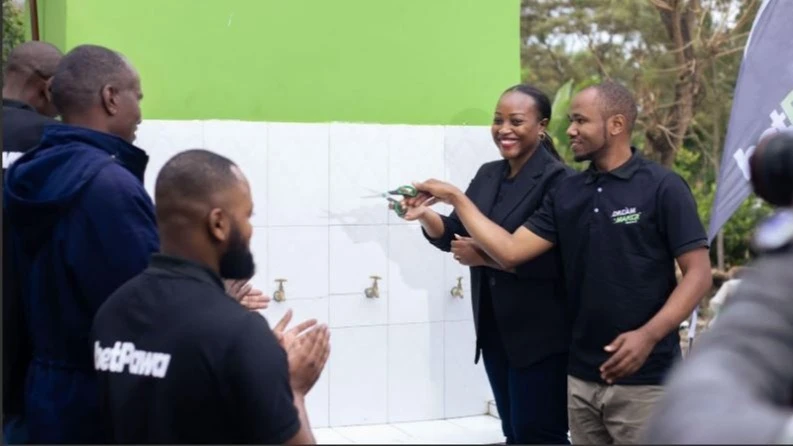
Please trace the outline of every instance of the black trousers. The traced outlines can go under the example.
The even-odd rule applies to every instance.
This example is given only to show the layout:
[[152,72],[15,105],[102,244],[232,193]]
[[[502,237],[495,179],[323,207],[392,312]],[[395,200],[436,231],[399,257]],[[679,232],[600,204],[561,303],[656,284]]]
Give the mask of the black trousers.
[[484,311],[480,323],[480,345],[485,368],[495,399],[507,444],[570,444],[567,436],[568,428],[567,397],[567,353],[550,356],[525,368],[510,367],[505,349],[496,330],[495,321],[489,311]]

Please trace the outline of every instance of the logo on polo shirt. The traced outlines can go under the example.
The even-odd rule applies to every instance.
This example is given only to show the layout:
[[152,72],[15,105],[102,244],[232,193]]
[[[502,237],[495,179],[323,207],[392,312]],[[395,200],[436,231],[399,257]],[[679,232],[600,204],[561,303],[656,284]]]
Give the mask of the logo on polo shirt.
[[144,376],[152,376],[156,378],[165,378],[171,358],[170,354],[155,352],[150,352],[136,349],[134,344],[130,342],[124,342],[116,341],[113,347],[101,347],[99,341],[95,341],[94,348],[95,369],[98,371],[107,371],[115,373],[129,373],[133,375]]
[[627,207],[620,210],[614,210],[611,216],[614,224],[632,224],[636,223],[640,220],[641,212],[637,212],[636,207]]

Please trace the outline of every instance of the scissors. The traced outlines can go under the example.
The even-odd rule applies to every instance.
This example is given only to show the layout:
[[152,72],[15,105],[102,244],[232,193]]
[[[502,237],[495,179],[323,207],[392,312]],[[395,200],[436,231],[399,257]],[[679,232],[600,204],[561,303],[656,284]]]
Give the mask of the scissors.
[[418,196],[420,193],[413,185],[403,185],[393,190],[362,197],[363,198],[386,198],[391,204],[394,210],[399,217],[403,217],[408,210],[401,204],[401,200],[396,199],[390,196],[395,195],[401,196],[404,198],[412,198]]

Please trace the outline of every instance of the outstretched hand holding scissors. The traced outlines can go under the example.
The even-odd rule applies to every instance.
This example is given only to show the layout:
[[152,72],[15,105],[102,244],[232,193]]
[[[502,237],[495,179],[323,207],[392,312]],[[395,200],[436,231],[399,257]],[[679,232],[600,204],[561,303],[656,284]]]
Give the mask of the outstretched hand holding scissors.
[[[403,185],[393,190],[364,197],[362,198],[386,198],[389,203],[389,209],[393,209],[398,216],[407,220],[416,220],[424,210],[434,202],[432,196],[419,192],[413,185]],[[392,197],[392,195],[397,196],[402,196],[401,200]],[[408,205],[408,203],[424,203],[419,205]],[[424,209],[417,209],[421,206],[424,206]]]

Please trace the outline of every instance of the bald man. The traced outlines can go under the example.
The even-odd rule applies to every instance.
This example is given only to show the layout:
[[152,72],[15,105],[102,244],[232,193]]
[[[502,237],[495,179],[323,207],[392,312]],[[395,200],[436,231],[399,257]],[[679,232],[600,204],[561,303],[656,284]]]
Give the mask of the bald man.
[[57,66],[63,55],[59,49],[45,42],[32,41],[20,44],[10,52],[4,71],[3,96],[3,174],[12,162],[39,143],[45,126],[59,123],[54,118],[58,113],[51,99],[48,87]]
[[32,443],[87,443],[104,442],[95,420],[99,417],[96,380],[88,337],[92,321],[97,309],[113,291],[146,268],[150,255],[160,249],[153,203],[142,183],[149,155],[133,144],[137,127],[141,120],[140,102],[143,96],[138,72],[121,54],[101,46],[83,45],[72,49],[60,62],[51,81],[52,101],[63,117],[63,125],[46,127],[40,146],[21,157],[8,169],[4,191],[4,262],[13,266],[14,272],[3,277],[4,306],[14,303],[17,312],[3,312],[5,334],[13,321],[25,322],[9,339],[15,339],[17,348],[3,351],[4,366],[13,370],[10,388],[27,389],[24,400],[24,416]]
[[14,370],[25,370],[25,375],[11,387],[24,389],[24,417],[31,443],[102,443],[101,433],[95,421],[99,416],[97,391],[88,336],[95,311],[113,291],[146,267],[148,257],[159,248],[153,205],[143,186],[142,180],[148,157],[142,150],[131,144],[141,116],[139,104],[142,94],[137,73],[118,53],[102,47],[85,45],[71,50],[59,63],[51,82],[52,102],[61,113],[64,124],[46,127],[40,145],[14,162],[7,171],[4,190],[5,262],[11,262],[17,273],[4,278],[4,298],[18,301],[21,309],[17,315],[3,315],[4,320],[21,320],[28,325],[14,337],[24,339],[26,350],[13,359]]
[[310,444],[314,442],[305,408],[305,398],[322,371],[329,355],[329,333],[326,326],[313,326],[317,321],[307,321],[284,334],[289,315],[271,331],[264,317],[246,310],[226,295],[221,278],[242,279],[252,276],[256,266],[250,249],[252,204],[250,186],[238,166],[226,158],[201,149],[184,151],[170,159],[161,170],[156,183],[156,214],[162,240],[162,252],[153,256],[147,269],[115,292],[99,309],[93,325],[94,366],[98,372],[103,419],[109,442],[128,444]]

